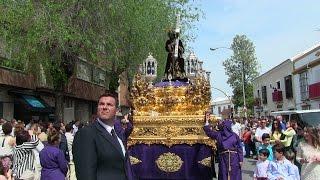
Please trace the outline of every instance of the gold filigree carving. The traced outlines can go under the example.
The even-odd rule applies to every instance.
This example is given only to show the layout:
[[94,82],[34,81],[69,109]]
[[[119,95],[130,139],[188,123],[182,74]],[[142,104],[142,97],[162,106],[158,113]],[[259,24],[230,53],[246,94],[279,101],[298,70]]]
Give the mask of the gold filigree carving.
[[208,167],[211,167],[211,157],[206,157],[208,158],[205,158],[200,161],[198,161],[198,163]]
[[169,153],[164,153],[159,156],[156,161],[157,167],[161,170],[165,172],[174,172],[179,171],[183,163],[183,162],[179,156],[173,153]]
[[210,104],[211,95],[209,82],[205,78],[201,76],[194,78],[193,82],[186,86],[175,87],[173,86],[159,87],[149,86],[149,84],[146,80],[141,74],[137,74],[134,79],[132,88],[131,93],[131,97],[133,105],[135,109],[135,115],[140,116],[147,116],[151,110],[159,113],[159,116],[167,115],[203,115],[205,111],[209,108]]
[[137,158],[133,157],[134,156],[129,156],[131,165],[133,165],[143,162]]
[[[162,144],[170,147],[176,144],[187,144],[191,145],[199,143],[201,144],[205,144],[215,149],[215,141],[207,137],[204,132],[203,127],[203,116],[197,115],[191,115],[187,116],[159,116],[155,117],[149,116],[134,116],[134,128],[128,140],[128,147],[138,144]],[[214,123],[215,119],[213,116],[210,122]]]
[[[187,144],[191,145],[199,143],[201,144],[205,144],[215,149],[215,142],[207,137],[203,131],[204,119],[204,114],[210,106],[211,95],[209,82],[201,75],[194,78],[191,83],[177,87],[170,85],[162,87],[151,86],[141,74],[137,74],[134,79],[131,94],[132,102],[135,109],[133,119],[134,128],[128,140],[128,147],[138,144],[162,144],[170,147],[171,146],[177,144]],[[213,116],[211,116],[210,122],[214,123],[217,119]]]

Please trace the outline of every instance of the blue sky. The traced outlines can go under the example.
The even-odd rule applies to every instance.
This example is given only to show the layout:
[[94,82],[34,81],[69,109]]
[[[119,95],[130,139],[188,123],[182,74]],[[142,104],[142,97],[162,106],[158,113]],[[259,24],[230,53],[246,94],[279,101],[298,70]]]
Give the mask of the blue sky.
[[[203,11],[205,17],[196,24],[198,30],[194,30],[197,36],[196,41],[190,44],[198,58],[204,62],[204,67],[207,71],[211,71],[211,82],[213,86],[223,90],[228,94],[232,94],[232,90],[227,83],[227,79],[222,62],[232,54],[232,51],[225,49],[210,51],[209,48],[225,46],[229,48],[235,35],[240,34],[244,34],[255,44],[256,56],[260,64],[259,72],[262,74],[283,61],[305,50],[319,42],[320,38],[320,31],[316,31],[320,28],[320,0],[198,0],[196,2]],[[213,91],[213,98],[224,96],[221,92]]]

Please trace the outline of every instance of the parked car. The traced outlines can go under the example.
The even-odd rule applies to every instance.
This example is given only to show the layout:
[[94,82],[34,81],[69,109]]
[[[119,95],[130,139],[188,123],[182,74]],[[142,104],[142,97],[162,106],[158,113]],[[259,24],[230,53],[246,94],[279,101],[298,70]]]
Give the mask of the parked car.
[[282,115],[283,117],[286,121],[290,121],[292,119],[296,119],[298,123],[299,126],[300,124],[300,127],[319,127],[320,129],[320,109],[315,109],[313,110],[300,110],[282,111],[272,112],[271,114],[275,116]]

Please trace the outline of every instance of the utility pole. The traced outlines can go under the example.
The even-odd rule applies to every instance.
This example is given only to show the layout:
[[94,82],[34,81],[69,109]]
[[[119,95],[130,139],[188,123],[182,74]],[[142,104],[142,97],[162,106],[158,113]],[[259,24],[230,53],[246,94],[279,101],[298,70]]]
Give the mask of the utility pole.
[[244,83],[245,78],[244,75],[245,77],[244,70],[244,61],[242,60],[241,59],[242,63],[242,72],[241,70],[242,76],[242,85],[243,99],[244,103],[243,106],[243,110],[245,114],[245,118],[247,118],[247,112],[246,103],[245,88],[245,81]]
[[[245,60],[241,59],[241,66],[242,64],[241,68],[242,84],[243,100],[244,101],[243,108],[243,109],[245,117],[246,119],[247,117],[247,112],[246,103],[245,88],[245,80],[244,67],[245,69],[244,65],[244,61]],[[220,49],[228,49],[233,51],[234,50],[228,47],[217,47],[215,48],[210,48],[211,51],[214,51]]]

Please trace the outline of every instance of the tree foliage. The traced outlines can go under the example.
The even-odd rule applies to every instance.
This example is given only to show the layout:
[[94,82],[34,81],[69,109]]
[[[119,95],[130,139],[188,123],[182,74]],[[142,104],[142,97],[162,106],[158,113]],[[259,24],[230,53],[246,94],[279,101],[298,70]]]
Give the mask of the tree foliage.
[[0,5],[0,40],[5,48],[6,56],[0,63],[3,65],[39,75],[40,70],[44,69],[48,82],[52,83],[56,91],[56,108],[61,110],[56,114],[61,117],[63,113],[61,109],[63,103],[62,91],[72,73],[74,62],[79,56],[106,68],[107,78],[111,82],[110,89],[116,89],[119,75],[126,70],[130,80],[137,67],[147,56],[150,51],[158,61],[158,74],[163,74],[166,54],[164,47],[166,36],[166,29],[174,27],[176,13],[181,12],[184,32],[183,37],[187,40],[192,39],[193,35],[189,28],[193,27],[193,22],[198,20],[199,14],[197,7],[193,7],[189,0],[104,0],[98,1],[76,0],[59,0],[55,1],[49,0],[36,1],[26,0],[1,0]]
[[[252,83],[254,79],[258,76],[258,69],[259,65],[255,55],[255,48],[252,42],[244,35],[236,35],[233,40],[231,47],[233,51],[233,55],[222,63],[225,68],[226,75],[228,76],[228,83],[233,89],[233,94],[234,94],[233,98],[235,102],[233,103],[238,107],[243,106],[243,99],[242,84],[243,82],[245,87],[246,103],[248,109],[251,109],[253,106],[253,88]],[[244,77],[244,81],[242,82],[242,76]]]
[[[60,66],[65,62],[69,63],[70,59],[64,59],[64,57],[73,57],[80,56],[99,64],[105,67],[109,76],[115,79],[125,70],[129,70],[129,76],[136,69],[137,65],[141,63],[147,56],[150,51],[159,62],[159,74],[163,74],[166,54],[164,47],[164,43],[167,37],[166,30],[174,27],[175,21],[175,14],[180,11],[183,21],[183,36],[187,41],[193,38],[192,31],[188,30],[193,26],[194,21],[198,20],[199,14],[197,7],[193,7],[189,0],[114,0],[92,1],[81,0],[51,1],[47,0],[41,1],[19,1],[5,0],[0,3],[1,14],[0,19],[1,24],[0,31],[0,39],[4,40],[7,48],[7,52],[11,52],[7,61],[3,62],[4,65],[23,70],[30,71],[35,73],[39,72],[39,64],[45,66],[46,72],[53,78],[53,82],[56,88],[66,83],[68,78]],[[110,82],[118,82],[114,80]]]

